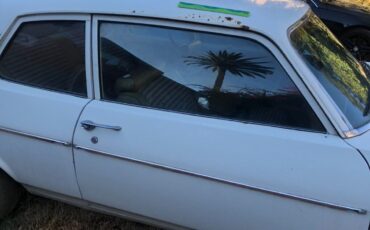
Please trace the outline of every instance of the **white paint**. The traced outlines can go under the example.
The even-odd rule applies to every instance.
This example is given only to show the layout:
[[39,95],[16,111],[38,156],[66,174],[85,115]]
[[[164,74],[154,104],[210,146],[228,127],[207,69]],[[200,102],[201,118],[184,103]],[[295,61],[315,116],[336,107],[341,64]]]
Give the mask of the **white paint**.
[[[370,192],[370,175],[367,167],[360,155],[351,147],[338,137],[320,134],[206,118],[160,111],[104,102],[94,101],[85,110],[80,120],[91,120],[97,123],[111,125],[118,125],[123,128],[120,132],[96,128],[90,132],[78,127],[74,141],[76,145],[107,152],[119,156],[132,158],[235,182],[353,207],[370,208],[368,196]],[[191,228],[202,229],[367,229],[370,215],[361,215],[279,197],[193,177],[90,153],[83,150],[75,150],[77,173],[84,199],[108,206]],[[99,137],[99,144],[93,144],[90,140],[94,136]]]
[[[84,105],[87,103],[88,99],[81,98],[24,86],[0,80],[0,120],[0,127],[11,129],[28,134],[71,143],[74,127],[77,119]],[[31,185],[75,197],[80,197],[75,176],[73,163],[72,148],[58,144],[47,142],[24,136],[0,131],[0,164],[6,165],[18,182]]]
[[[192,0],[184,0],[185,2],[238,10],[248,11],[252,14],[249,18],[210,12],[182,9],[177,6],[181,0],[137,0],[133,1],[117,0],[109,0],[103,2],[99,0],[67,0],[59,1],[37,0],[30,1],[16,0],[10,1],[4,0],[0,0],[0,13],[1,17],[0,24],[0,34],[5,32],[7,26],[20,15],[40,13],[54,13],[58,12],[87,13],[125,15],[141,16],[167,19],[180,20],[191,22],[199,22],[207,24],[222,25],[232,27],[239,27],[243,25],[249,26],[254,29],[273,36],[281,31],[285,31],[305,14],[309,9],[308,5],[298,0],[236,0],[230,1],[208,0],[202,0],[198,1]],[[233,17],[232,21],[225,20],[228,16]],[[265,16],[269,14],[269,19]],[[236,22],[240,21],[240,25]]]
[[[85,110],[80,120],[91,120],[98,123],[122,126],[122,131],[118,132],[98,128],[89,132],[77,126],[74,144],[120,156],[127,157],[244,184],[346,206],[370,210],[370,174],[365,162],[352,145],[360,149],[369,160],[370,147],[366,147],[367,135],[349,140],[350,146],[331,129],[328,135],[186,115],[110,103],[94,100]],[[77,174],[84,198],[88,201],[186,227],[202,229],[368,229],[370,214],[362,215],[250,190],[112,158],[75,149]],[[71,0],[50,2],[45,0],[27,1],[0,1],[0,51],[16,28],[8,28],[13,22],[17,27],[25,18],[15,21],[19,15],[41,13],[94,13],[150,17],[208,24],[204,29],[211,30],[209,25],[218,25],[235,28],[245,25],[272,38],[288,57],[302,79],[293,79],[327,127],[331,124],[323,117],[325,113],[338,131],[348,131],[337,109],[292,47],[287,36],[289,27],[295,23],[308,11],[308,7],[299,1],[287,0],[244,0],[230,1],[202,0],[195,3],[251,11],[251,18],[232,16],[233,20],[227,22],[222,14],[179,9],[174,0],[132,1],[111,0],[103,3],[97,0]],[[29,134],[66,142],[72,142],[73,131],[81,110],[90,100],[11,83],[0,80],[0,126]],[[74,170],[72,148],[6,132],[0,131],[0,167],[20,182],[35,187],[73,197],[80,197]],[[85,52],[89,72],[92,68],[96,76],[88,81],[90,98],[99,97],[97,49]],[[47,16],[33,16],[31,20],[47,20]],[[92,144],[90,140],[94,136],[99,138],[98,144]],[[91,69],[89,58],[91,52],[95,58]],[[267,20],[266,15],[280,20]],[[281,54],[278,58],[287,65]],[[307,89],[313,94],[318,103],[309,94]],[[60,15],[60,19],[73,17]],[[88,48],[91,39],[87,36]],[[295,76],[291,67],[289,73]],[[89,20],[90,16],[86,15],[85,20]],[[93,34],[98,30],[94,26]],[[95,36],[92,43],[97,43]]]
[[369,164],[370,164],[370,132],[366,132],[366,133],[356,137],[348,139],[346,141],[360,151],[366,159]]
[[[7,172],[20,183],[26,184],[71,196],[77,197],[81,197],[79,191],[74,170],[72,150],[72,146],[66,146],[33,138],[30,136],[34,136],[60,142],[71,143],[76,122],[83,108],[90,100],[66,94],[36,88],[14,83],[1,79],[0,84],[0,130],[0,167]],[[17,29],[23,22],[45,20],[61,20],[59,16],[40,16],[23,18],[17,21],[0,44],[0,52],[5,49],[6,43],[10,40]],[[90,17],[78,15],[63,16],[65,20],[88,20]],[[24,134],[17,134],[1,131],[1,128],[8,129]],[[87,60],[86,64],[87,74],[89,74],[90,63]],[[90,27],[87,21],[87,34],[89,34]],[[89,37],[86,42],[89,44]],[[91,51],[86,51],[87,55]]]

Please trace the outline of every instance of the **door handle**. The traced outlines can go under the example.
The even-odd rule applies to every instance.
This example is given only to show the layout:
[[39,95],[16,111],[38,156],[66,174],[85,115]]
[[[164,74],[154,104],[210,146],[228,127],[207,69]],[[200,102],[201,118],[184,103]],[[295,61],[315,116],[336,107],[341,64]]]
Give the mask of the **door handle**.
[[101,124],[93,123],[95,122],[88,120],[84,120],[86,121],[81,121],[81,125],[85,130],[90,131],[95,129],[96,128],[108,129],[110,130],[119,131],[123,129],[119,126],[114,126]]

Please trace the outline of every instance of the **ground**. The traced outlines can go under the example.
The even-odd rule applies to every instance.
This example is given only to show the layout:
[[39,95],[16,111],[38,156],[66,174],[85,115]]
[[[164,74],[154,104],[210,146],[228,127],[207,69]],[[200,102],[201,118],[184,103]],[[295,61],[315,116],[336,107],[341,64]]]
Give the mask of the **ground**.
[[159,229],[141,224],[114,217],[96,213],[71,206],[58,202],[30,195],[26,195],[22,200],[18,208],[7,218],[0,223],[0,230],[50,230],[48,229],[57,230],[104,230],[108,229],[117,230],[159,230]]

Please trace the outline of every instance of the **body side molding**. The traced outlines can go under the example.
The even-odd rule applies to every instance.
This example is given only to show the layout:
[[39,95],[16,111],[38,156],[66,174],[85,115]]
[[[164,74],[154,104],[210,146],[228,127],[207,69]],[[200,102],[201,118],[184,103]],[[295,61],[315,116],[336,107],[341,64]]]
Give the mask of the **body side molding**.
[[233,181],[205,175],[176,168],[169,166],[161,165],[157,163],[145,161],[128,157],[119,156],[105,152],[92,149],[80,146],[74,146],[75,148],[86,151],[91,153],[105,156],[143,165],[176,173],[195,177],[210,180],[216,182],[234,186],[255,191],[262,192],[266,194],[283,197],[295,200],[313,204],[335,209],[345,211],[350,211],[362,215],[366,215],[368,211],[364,209],[360,208],[356,208],[324,201],[321,201],[317,199],[308,198],[301,196],[280,192],[251,185],[244,184]]

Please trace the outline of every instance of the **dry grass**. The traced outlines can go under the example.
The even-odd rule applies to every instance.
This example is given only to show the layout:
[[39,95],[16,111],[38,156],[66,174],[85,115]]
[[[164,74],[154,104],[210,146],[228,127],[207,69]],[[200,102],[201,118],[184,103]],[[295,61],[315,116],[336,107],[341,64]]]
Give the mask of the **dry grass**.
[[121,230],[158,230],[156,228],[132,222],[126,220],[97,213],[70,206],[62,203],[38,197],[27,195],[22,201],[19,207],[6,219],[0,223],[0,230],[24,230],[28,229],[47,230],[51,229],[60,230],[104,230],[108,229]]

